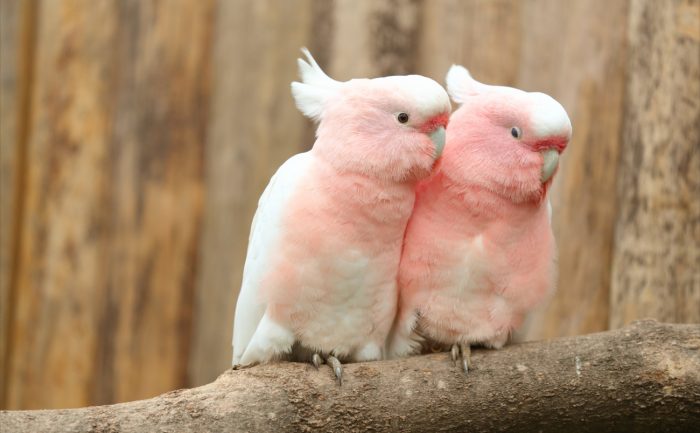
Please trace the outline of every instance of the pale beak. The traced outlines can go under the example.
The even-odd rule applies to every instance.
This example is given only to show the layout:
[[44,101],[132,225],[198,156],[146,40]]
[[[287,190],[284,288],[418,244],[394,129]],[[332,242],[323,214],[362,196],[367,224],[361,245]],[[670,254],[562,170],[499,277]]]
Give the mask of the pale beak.
[[553,175],[558,165],[559,157],[559,152],[555,149],[547,149],[542,152],[544,162],[542,168],[541,177],[541,181],[544,183],[548,181]]
[[439,158],[443,151],[445,143],[445,138],[446,134],[444,126],[438,126],[434,131],[429,134],[430,137],[435,146],[435,159]]

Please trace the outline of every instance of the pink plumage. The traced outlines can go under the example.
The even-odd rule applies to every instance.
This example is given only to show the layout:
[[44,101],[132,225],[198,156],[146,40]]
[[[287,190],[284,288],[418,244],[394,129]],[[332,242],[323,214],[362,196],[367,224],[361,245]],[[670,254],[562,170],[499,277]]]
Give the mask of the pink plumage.
[[293,83],[292,89],[297,105],[304,114],[320,122],[313,150],[294,156],[281,166],[262,195],[252,226],[241,291],[236,308],[233,343],[233,365],[248,365],[270,361],[295,351],[315,363],[322,356],[332,361],[339,380],[342,371],[338,360],[355,361],[380,359],[396,312],[397,287],[396,282],[404,231],[414,203],[416,182],[429,175],[444,146],[444,130],[451,107],[447,93],[435,81],[419,76],[400,76],[340,82],[330,79],[306,51],[308,62],[299,60],[302,81]]
[[563,106],[543,93],[529,93],[511,88],[485,85],[474,80],[463,67],[453,66],[447,76],[448,92],[461,106],[450,118],[443,156],[436,166],[433,175],[419,184],[414,210],[406,231],[398,279],[400,293],[399,310],[390,344],[391,355],[396,357],[418,352],[424,339],[447,345],[460,345],[464,351],[473,343],[497,348],[505,344],[510,332],[520,325],[525,315],[554,289],[555,271],[555,243],[551,228],[547,193],[556,170],[559,156],[571,138],[571,124]]

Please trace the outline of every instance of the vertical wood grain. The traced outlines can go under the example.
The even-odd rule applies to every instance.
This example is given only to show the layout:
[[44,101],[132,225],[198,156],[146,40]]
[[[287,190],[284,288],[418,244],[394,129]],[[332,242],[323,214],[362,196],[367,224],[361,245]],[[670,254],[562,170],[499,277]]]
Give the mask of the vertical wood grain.
[[513,86],[518,76],[522,34],[521,21],[523,2],[512,0],[481,1],[437,0],[423,2],[422,7],[420,57],[418,72],[434,79],[444,85],[446,73],[452,64],[460,64],[466,67],[475,78],[487,83]]
[[517,86],[528,90],[548,93],[563,104],[572,120],[573,138],[563,157],[551,193],[553,224],[558,250],[558,269],[557,290],[550,302],[534,314],[521,334],[529,340],[595,332],[607,329],[612,246],[617,202],[617,195],[614,186],[617,177],[625,84],[625,60],[627,0],[585,0],[566,2],[539,0],[528,3],[523,20],[523,45]]
[[12,264],[12,240],[14,201],[17,155],[17,115],[18,89],[17,58],[19,54],[18,39],[20,15],[19,3],[11,0],[0,0],[0,51],[2,58],[0,65],[0,409],[5,407],[6,378],[9,374],[6,370],[6,362],[9,356],[8,349],[10,301],[10,279]]
[[13,217],[18,158],[17,145],[18,100],[19,95],[17,59],[21,51],[19,47],[20,13],[20,3],[9,0],[0,0],[0,51],[2,58],[0,65],[0,408],[4,407],[2,395],[5,388],[5,362],[7,355],[7,340],[10,293],[10,280],[12,257],[12,233],[14,222]]
[[219,1],[214,44],[213,86],[216,90],[213,96],[208,127],[206,158],[206,206],[195,306],[195,323],[189,366],[190,383],[196,385],[210,381],[231,365],[231,349],[233,314],[242,276],[250,225],[260,195],[274,172],[289,157],[310,147],[312,142],[302,142],[302,137],[314,137],[305,133],[307,122],[294,105],[289,84],[298,78],[296,60],[301,54],[299,49],[309,42],[313,13],[311,0],[285,2],[267,1],[242,1]]
[[700,97],[700,3],[696,0],[678,0],[663,2],[636,0],[631,3],[629,32],[628,77],[624,123],[622,162],[618,186],[620,207],[617,219],[612,276],[610,327],[617,328],[639,318],[649,317],[672,322],[700,322]]
[[204,196],[203,165],[209,107],[211,47],[213,35],[214,3],[209,1],[170,0],[166,2],[117,1],[121,28],[116,46],[118,95],[114,107],[114,127],[110,144],[112,180],[110,185],[111,195],[107,208],[111,216],[109,253],[106,259],[109,267],[99,325],[105,342],[98,356],[98,377],[105,382],[94,389],[97,401],[122,401],[145,397],[186,385],[192,329],[192,315]]
[[202,164],[208,96],[208,56],[211,2],[74,1],[40,2],[36,79],[28,156],[29,164],[25,194],[26,207],[18,269],[8,406],[13,408],[66,407],[142,398],[185,385],[191,326],[191,308],[203,195]]
[[[90,388],[95,377],[94,354],[98,345],[95,319],[100,291],[98,275],[105,270],[100,267],[100,243],[91,241],[92,224],[104,218],[99,206],[104,184],[100,172],[105,169],[107,145],[106,130],[110,112],[105,103],[112,95],[108,80],[110,65],[100,59],[100,53],[109,51],[113,43],[115,24],[113,11],[105,2],[41,2],[38,11],[39,24],[36,46],[36,72],[30,116],[31,129],[27,152],[28,161],[25,188],[22,192],[25,204],[21,229],[13,316],[7,400],[8,408],[35,408],[85,405],[90,402]],[[91,19],[100,21],[99,28],[89,34],[84,31]]]
[[19,245],[18,233],[21,227],[23,206],[22,193],[26,161],[26,144],[28,136],[28,115],[31,84],[33,73],[35,18],[35,2],[28,0],[19,1],[9,0],[0,0],[0,54],[2,58],[0,65],[0,408],[6,407],[7,382],[10,374],[8,366],[11,355],[11,327],[14,301],[13,280],[15,276],[16,252]]
[[417,66],[420,35],[420,2],[416,0],[389,0],[382,2],[367,0],[336,0],[333,19],[335,24],[329,69],[330,75],[339,80],[346,80],[356,78],[415,73]]

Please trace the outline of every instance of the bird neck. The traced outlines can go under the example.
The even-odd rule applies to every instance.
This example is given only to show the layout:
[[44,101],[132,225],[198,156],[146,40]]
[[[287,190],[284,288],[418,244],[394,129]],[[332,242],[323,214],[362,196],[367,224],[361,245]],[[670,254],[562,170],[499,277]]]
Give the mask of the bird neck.
[[467,183],[454,181],[442,171],[438,171],[422,195],[438,200],[445,206],[453,208],[474,222],[490,221],[495,219],[521,221],[526,220],[540,212],[545,207],[542,199],[515,202],[506,195],[498,192],[476,183]]

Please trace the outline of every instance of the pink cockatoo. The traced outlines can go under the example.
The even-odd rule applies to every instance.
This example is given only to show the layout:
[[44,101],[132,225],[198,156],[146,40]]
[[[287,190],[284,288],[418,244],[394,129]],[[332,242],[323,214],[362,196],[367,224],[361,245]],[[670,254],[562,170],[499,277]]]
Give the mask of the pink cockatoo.
[[525,315],[553,291],[555,278],[555,243],[551,227],[551,210],[547,194],[558,166],[559,156],[570,140],[572,129],[567,112],[556,100],[542,93],[530,93],[507,87],[485,85],[474,80],[465,68],[454,65],[447,74],[447,92],[461,107],[452,114],[447,130],[445,150],[432,175],[418,185],[415,207],[407,227],[398,280],[400,293],[399,310],[389,346],[390,356],[397,357],[418,352],[426,342],[434,345],[451,347],[453,362],[461,358],[464,371],[469,369],[470,344],[480,344],[494,348],[503,347],[511,331],[520,325]]
[[398,293],[396,280],[405,228],[414,204],[416,183],[429,174],[444,145],[445,129],[451,109],[448,95],[438,83],[423,76],[396,76],[340,82],[332,79],[323,72],[308,51],[303,49],[308,61],[298,60],[302,82],[292,82],[292,92],[298,107],[305,115],[319,122],[315,144],[310,151],[293,156],[279,168],[262,195],[252,225],[241,290],[236,309],[233,340],[233,366],[243,366],[267,362],[274,359],[304,358],[318,367],[324,357],[342,384],[342,362],[377,360],[383,358],[386,339],[395,316]]

